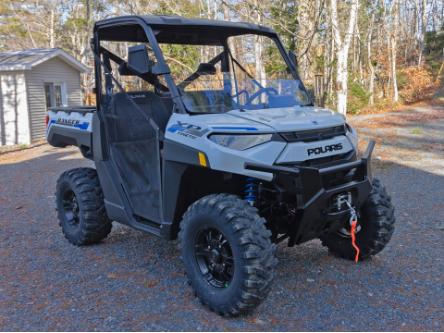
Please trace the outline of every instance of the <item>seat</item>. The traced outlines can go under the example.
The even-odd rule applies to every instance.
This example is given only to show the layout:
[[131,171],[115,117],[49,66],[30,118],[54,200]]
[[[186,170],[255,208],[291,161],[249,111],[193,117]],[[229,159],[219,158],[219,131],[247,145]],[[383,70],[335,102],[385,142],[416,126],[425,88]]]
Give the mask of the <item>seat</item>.
[[163,98],[159,96],[153,92],[145,91],[140,92],[132,92],[128,94],[136,104],[153,119],[161,131],[165,131],[166,126],[171,115],[173,110],[173,104],[170,98]]
[[[146,115],[156,123],[160,130],[164,132],[169,119],[172,113],[173,105],[172,101],[168,98],[162,98],[151,92],[133,92],[129,94],[125,93],[118,93],[113,95],[111,103],[111,112],[106,115],[109,121],[110,127],[110,135],[112,142],[133,141],[138,141],[153,137],[153,129]],[[137,110],[132,101],[141,108]]]

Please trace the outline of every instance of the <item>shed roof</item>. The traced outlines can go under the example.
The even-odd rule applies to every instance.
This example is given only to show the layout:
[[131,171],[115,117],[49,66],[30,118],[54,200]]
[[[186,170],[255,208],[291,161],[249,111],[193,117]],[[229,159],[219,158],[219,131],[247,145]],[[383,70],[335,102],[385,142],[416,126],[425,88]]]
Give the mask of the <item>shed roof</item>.
[[58,48],[37,48],[35,49],[31,49],[16,51],[0,52],[0,71],[30,70],[34,67],[55,57],[59,57],[67,63],[81,72],[85,72],[88,71],[88,67],[84,65],[62,49]]

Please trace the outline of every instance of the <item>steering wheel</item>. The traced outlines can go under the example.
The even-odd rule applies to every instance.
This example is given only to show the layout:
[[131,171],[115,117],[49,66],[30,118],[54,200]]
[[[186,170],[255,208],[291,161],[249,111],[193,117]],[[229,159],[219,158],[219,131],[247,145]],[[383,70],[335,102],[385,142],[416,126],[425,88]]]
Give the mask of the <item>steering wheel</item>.
[[256,98],[265,93],[266,94],[269,96],[274,95],[278,95],[278,91],[274,88],[269,87],[265,87],[260,89],[249,97],[246,102],[245,105],[250,105]]

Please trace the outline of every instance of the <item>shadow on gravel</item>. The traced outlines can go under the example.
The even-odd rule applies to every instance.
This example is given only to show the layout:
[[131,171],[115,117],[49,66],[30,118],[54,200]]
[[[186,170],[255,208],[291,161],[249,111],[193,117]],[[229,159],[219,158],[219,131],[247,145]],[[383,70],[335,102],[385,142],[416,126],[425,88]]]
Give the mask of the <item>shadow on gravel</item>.
[[294,248],[288,248],[281,244],[276,252],[279,259],[274,285],[268,297],[259,308],[250,315],[231,319],[222,318],[203,308],[195,298],[186,281],[175,242],[168,242],[114,223],[110,236],[99,245],[84,247],[73,247],[63,238],[55,217],[53,192],[58,175],[66,169],[91,164],[73,153],[55,150],[44,156],[0,165],[0,300],[0,330],[180,330],[283,330],[444,330],[444,321],[442,317],[444,293],[442,277],[444,273],[442,238],[444,231],[438,226],[444,222],[444,177],[423,171],[394,164],[379,163],[373,173],[381,178],[391,194],[396,208],[397,225],[392,240],[384,251],[372,259],[358,264],[333,257],[315,240]]

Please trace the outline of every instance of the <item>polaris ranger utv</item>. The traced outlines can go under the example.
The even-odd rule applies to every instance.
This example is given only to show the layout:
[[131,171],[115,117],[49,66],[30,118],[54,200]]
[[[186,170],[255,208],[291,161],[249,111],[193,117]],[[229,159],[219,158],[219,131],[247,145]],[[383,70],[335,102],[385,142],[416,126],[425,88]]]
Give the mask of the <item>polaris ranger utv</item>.
[[55,147],[78,146],[83,156],[94,161],[95,168],[77,168],[64,172],[57,181],[56,200],[59,221],[66,239],[77,246],[99,242],[111,232],[112,220],[171,240],[178,238],[183,261],[190,283],[203,304],[221,315],[235,315],[246,312],[257,306],[269,293],[274,273],[276,244],[285,240],[290,247],[317,238],[334,254],[347,259],[364,259],[379,253],[389,241],[394,229],[394,210],[390,198],[380,181],[371,177],[370,160],[374,144],[370,142],[366,151],[358,155],[357,134],[340,114],[314,106],[297,72],[296,57],[286,50],[275,32],[269,28],[250,24],[159,16],[124,16],[96,22],[91,42],[95,60],[96,108],[87,107],[50,109],[47,118],[47,141]]

